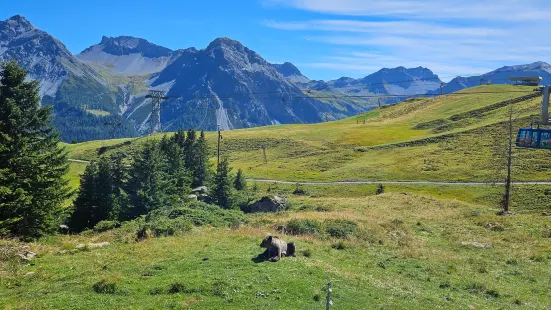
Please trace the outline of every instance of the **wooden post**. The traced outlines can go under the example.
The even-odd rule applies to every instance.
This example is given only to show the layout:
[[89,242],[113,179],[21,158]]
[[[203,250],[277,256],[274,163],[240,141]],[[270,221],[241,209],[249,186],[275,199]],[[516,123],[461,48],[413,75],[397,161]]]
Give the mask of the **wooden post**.
[[266,147],[264,144],[262,147],[263,153],[264,162],[266,165],[267,161],[266,151]]
[[332,287],[332,283],[330,282],[329,281],[328,286],[327,298],[326,305],[326,310],[329,310],[332,304],[331,297]]
[[221,136],[220,125],[216,126],[219,128],[217,128],[218,134],[218,139],[217,156],[217,165],[219,165],[220,161],[220,148]]

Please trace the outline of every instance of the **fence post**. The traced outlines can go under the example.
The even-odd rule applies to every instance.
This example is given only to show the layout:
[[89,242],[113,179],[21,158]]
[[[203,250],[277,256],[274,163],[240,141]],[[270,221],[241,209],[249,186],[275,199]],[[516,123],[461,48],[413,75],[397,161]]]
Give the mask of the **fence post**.
[[327,299],[326,304],[326,310],[329,310],[332,304],[333,304],[331,300],[332,284],[333,283],[329,282],[328,285]]

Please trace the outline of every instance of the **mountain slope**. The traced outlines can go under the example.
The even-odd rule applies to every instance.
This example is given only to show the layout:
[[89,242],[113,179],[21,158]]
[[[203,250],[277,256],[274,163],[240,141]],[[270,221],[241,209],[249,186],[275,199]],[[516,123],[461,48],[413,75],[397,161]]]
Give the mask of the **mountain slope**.
[[308,83],[310,80],[302,74],[298,68],[291,63],[287,62],[286,62],[282,64],[273,64],[273,65],[279,73],[290,81],[297,84]]
[[149,74],[159,72],[180,55],[182,51],[173,51],[167,48],[153,44],[144,39],[127,36],[109,37],[104,36],[99,44],[94,45],[86,49],[76,56],[77,58],[86,63],[98,64],[112,71],[123,74]]
[[[287,123],[310,123],[323,121],[327,112],[333,118],[342,117],[343,110],[336,107],[311,98],[303,93],[298,87],[279,73],[276,67],[266,61],[259,55],[236,41],[226,38],[219,38],[210,43],[208,47],[202,50],[190,49],[184,50],[180,56],[159,73],[154,75],[149,82],[152,88],[166,91],[170,98],[164,102],[161,117],[164,130],[174,130],[180,127],[193,127],[210,130],[216,129],[218,124],[224,130]],[[125,115],[142,125],[139,129],[144,133],[148,128],[150,105],[143,98],[144,93],[140,99],[139,95]],[[350,105],[345,115],[351,115],[369,109],[364,103]]]
[[[103,123],[116,121],[124,123],[119,132],[120,135],[130,136],[135,133],[129,123],[119,117],[121,96],[118,90],[110,88],[91,67],[81,62],[72,55],[61,42],[47,33],[34,27],[28,20],[18,15],[0,22],[0,61],[9,61],[13,59],[23,66],[29,73],[29,78],[40,81],[40,94],[42,98],[42,104],[51,104],[54,108],[53,122],[61,134],[61,138],[66,141],[76,140],[81,141],[85,140],[107,138],[109,134]],[[88,112],[90,110],[100,110],[112,115],[108,117],[98,117]]]
[[[381,95],[381,104],[391,103],[403,100],[409,97],[425,94],[439,88],[441,81],[431,70],[422,67],[412,68],[399,67],[395,68],[384,68],[361,79],[356,79],[344,77],[326,82],[322,81],[311,81],[305,86],[309,89],[355,96],[375,97]],[[390,97],[385,97],[385,95],[393,95]]]

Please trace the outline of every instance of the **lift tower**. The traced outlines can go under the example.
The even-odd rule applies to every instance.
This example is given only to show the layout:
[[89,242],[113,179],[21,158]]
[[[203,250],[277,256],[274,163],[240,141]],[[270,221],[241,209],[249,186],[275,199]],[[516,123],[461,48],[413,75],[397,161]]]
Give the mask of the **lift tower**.
[[144,97],[152,99],[151,103],[152,109],[151,108],[150,125],[150,134],[162,131],[161,130],[160,114],[161,110],[161,101],[168,98],[163,91],[154,90],[150,90],[148,94]]

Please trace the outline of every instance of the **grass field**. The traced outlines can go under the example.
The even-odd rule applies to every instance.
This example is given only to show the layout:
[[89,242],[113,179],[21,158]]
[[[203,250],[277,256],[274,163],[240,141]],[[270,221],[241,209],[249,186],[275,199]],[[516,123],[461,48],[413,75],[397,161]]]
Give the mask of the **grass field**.
[[[323,308],[326,282],[332,281],[334,285],[333,301],[336,309],[406,309],[511,308],[544,309],[551,301],[548,293],[551,261],[551,243],[548,219],[538,214],[520,214],[508,217],[497,216],[491,208],[450,199],[438,199],[430,196],[406,193],[388,193],[379,196],[347,197],[292,197],[293,210],[277,215],[251,216],[243,227],[234,229],[201,228],[180,236],[150,239],[143,242],[121,242],[114,232],[80,236],[61,236],[49,238],[29,246],[40,255],[31,266],[2,265],[0,283],[0,306],[7,309],[26,308],[76,308],[96,309],[115,308],[264,309],[298,309]],[[284,237],[297,243],[299,255],[295,258],[284,258],[278,263],[252,261],[262,250],[257,246],[266,232],[275,232],[275,228],[294,219],[308,219],[322,222],[332,219],[344,219],[357,223],[357,230],[347,239],[322,238],[306,235]],[[79,251],[72,254],[55,254],[61,250],[73,249],[77,243],[111,241],[111,245],[103,248]],[[112,285],[112,291],[98,293],[93,287],[102,281]],[[472,242],[489,245],[485,247],[473,246]]]
[[[385,194],[375,195],[377,185],[302,185],[303,195],[292,195],[298,185],[249,182],[249,188],[256,188],[256,195],[279,195],[289,198],[289,210],[275,214],[248,215],[243,223],[230,228],[196,227],[190,232],[138,242],[119,229],[101,233],[53,236],[28,244],[39,256],[29,264],[0,257],[0,309],[324,309],[327,283],[332,280],[334,309],[547,309],[550,304],[551,227],[546,213],[551,213],[551,188],[540,185],[514,186],[512,216],[497,216],[496,211],[503,190],[501,186],[385,185]],[[415,99],[339,121],[307,125],[284,125],[223,132],[222,150],[234,168],[243,168],[247,177],[296,181],[371,180],[494,181],[499,174],[493,166],[493,146],[500,137],[496,134],[506,116],[507,107],[499,102],[532,93],[532,87],[489,85],[466,90],[455,95],[426,99]],[[298,257],[282,259],[279,263],[260,262],[254,258],[263,250],[258,246],[266,233],[277,233],[280,227],[292,227],[292,223],[308,224],[311,230],[283,237],[297,244]],[[92,160],[103,154],[124,152],[131,158],[145,141],[163,137],[159,134],[151,137],[88,142],[65,145],[72,159]],[[547,151],[515,149],[514,180],[550,180]],[[527,126],[539,111],[539,97],[513,104],[519,126]],[[72,162],[68,177],[74,189],[87,163]],[[112,243],[104,248],[74,250],[77,244],[104,241]],[[348,224],[339,226],[339,234],[327,233],[335,220]],[[207,133],[214,159],[215,133]],[[7,248],[18,243],[11,240],[0,240],[0,246]],[[267,146],[268,164],[263,163],[261,146]]]

